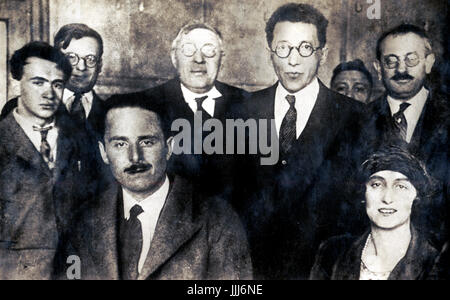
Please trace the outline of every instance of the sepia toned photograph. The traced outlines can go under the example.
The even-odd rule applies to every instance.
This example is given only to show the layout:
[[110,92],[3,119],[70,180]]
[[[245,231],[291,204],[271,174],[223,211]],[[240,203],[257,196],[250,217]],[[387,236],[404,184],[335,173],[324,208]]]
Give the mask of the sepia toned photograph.
[[270,280],[450,280],[449,250],[450,178],[450,44],[448,31],[450,0],[18,0],[0,0],[0,280],[183,280],[179,296],[235,297],[268,295]]

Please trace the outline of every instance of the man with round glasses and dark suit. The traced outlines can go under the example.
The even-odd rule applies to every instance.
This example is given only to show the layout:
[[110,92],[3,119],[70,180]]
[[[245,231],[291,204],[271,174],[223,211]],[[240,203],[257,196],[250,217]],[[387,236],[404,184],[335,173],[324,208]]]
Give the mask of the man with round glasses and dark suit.
[[[341,182],[333,179],[344,178],[351,164],[338,158],[348,157],[353,137],[357,135],[359,114],[361,107],[359,103],[328,89],[317,77],[318,69],[326,60],[328,50],[326,46],[326,31],[328,22],[321,12],[306,4],[291,3],[279,7],[272,15],[265,26],[270,58],[279,81],[270,87],[254,93],[246,104],[247,119],[261,119],[274,120],[274,126],[266,132],[257,134],[260,139],[263,133],[270,137],[274,129],[278,138],[280,156],[277,164],[270,166],[260,165],[260,155],[247,157],[243,163],[248,165],[249,173],[244,173],[242,192],[243,201],[238,209],[247,225],[256,278],[273,279],[307,279],[316,249],[320,241],[336,232],[339,213],[342,204],[339,200],[339,189],[332,189]],[[338,169],[342,177],[333,176],[337,173]]]

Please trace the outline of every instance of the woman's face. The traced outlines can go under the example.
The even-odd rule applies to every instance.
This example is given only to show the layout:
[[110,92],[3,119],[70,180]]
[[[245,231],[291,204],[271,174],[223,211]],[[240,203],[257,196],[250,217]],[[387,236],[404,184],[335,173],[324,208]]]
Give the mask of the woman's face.
[[417,196],[417,192],[415,188],[406,176],[398,172],[388,170],[384,170],[372,174],[366,184],[366,190],[365,194],[366,202],[366,212],[372,224],[380,228],[387,229],[393,229],[405,224],[409,225],[412,205]]

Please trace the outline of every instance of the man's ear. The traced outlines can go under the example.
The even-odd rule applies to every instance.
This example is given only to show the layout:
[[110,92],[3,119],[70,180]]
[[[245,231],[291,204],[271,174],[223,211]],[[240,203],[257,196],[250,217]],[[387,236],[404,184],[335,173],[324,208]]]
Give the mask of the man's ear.
[[320,59],[319,63],[321,67],[326,61],[328,56],[328,50],[327,45],[324,45],[324,46],[321,50],[322,53]]
[[177,68],[178,70],[177,65],[178,65],[177,62],[176,53],[176,49],[171,49],[170,54],[171,59],[172,63],[176,70]]
[[98,144],[100,152],[102,159],[103,160],[105,164],[109,164],[109,162],[106,152],[105,147],[103,143],[99,141]]
[[172,154],[173,149],[174,139],[172,135],[171,137],[169,137],[166,141],[167,148],[168,150],[166,156],[166,160],[169,160]]
[[381,82],[382,78],[382,72],[380,62],[377,60],[373,62],[373,66],[375,70],[376,70],[378,75],[378,78]]
[[100,74],[102,70],[103,62],[102,58],[100,58],[97,64],[97,73]]
[[434,53],[430,53],[425,59],[426,74],[430,74],[433,66],[435,62],[435,57]]

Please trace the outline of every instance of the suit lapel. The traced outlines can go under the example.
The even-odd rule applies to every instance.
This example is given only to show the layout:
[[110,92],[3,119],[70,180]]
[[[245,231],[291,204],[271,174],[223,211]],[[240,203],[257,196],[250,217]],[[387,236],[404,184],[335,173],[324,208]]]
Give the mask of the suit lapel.
[[14,118],[11,112],[3,121],[5,127],[3,135],[0,139],[9,153],[25,161],[29,164],[36,169],[40,170],[48,176],[51,177],[52,175],[50,170],[40,154],[34,146],[31,141],[17,122]]
[[201,228],[202,224],[193,220],[193,207],[192,198],[193,196],[192,187],[184,182],[180,178],[175,177],[164,207],[159,218],[147,258],[138,279],[142,280],[146,279],[175,254],[178,249],[190,239]]
[[119,218],[118,209],[121,209],[121,191],[117,184],[112,183],[102,196],[96,208],[91,210],[93,213],[88,214],[89,218],[87,221],[91,224],[92,241],[95,241],[88,246],[91,252],[89,256],[92,258],[94,267],[97,271],[99,278],[106,278],[115,280],[119,279],[119,266],[118,243],[118,230]]

